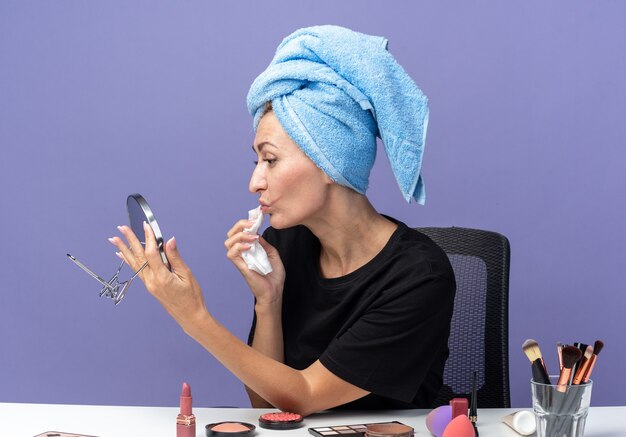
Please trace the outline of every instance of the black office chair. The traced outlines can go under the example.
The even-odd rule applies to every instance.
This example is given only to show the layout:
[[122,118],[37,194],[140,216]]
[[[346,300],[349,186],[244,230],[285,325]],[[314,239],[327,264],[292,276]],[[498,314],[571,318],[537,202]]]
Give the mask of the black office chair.
[[510,408],[510,397],[508,351],[508,299],[510,248],[507,238],[495,232],[455,227],[447,228],[415,228],[428,236],[446,252],[454,270],[457,286],[449,343],[450,354],[444,370],[444,384],[435,402],[434,407],[447,404],[452,397],[470,398],[472,386],[472,372],[477,371],[477,407],[482,408]]

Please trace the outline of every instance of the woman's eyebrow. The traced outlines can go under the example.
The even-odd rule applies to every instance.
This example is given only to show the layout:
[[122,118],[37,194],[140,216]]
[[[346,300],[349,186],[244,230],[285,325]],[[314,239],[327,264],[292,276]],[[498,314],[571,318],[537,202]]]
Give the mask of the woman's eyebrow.
[[269,142],[265,141],[260,143],[256,146],[256,150],[254,144],[252,147],[253,151],[256,153],[258,148],[258,150],[259,154],[265,146],[268,145],[276,148],[278,147],[273,144]]

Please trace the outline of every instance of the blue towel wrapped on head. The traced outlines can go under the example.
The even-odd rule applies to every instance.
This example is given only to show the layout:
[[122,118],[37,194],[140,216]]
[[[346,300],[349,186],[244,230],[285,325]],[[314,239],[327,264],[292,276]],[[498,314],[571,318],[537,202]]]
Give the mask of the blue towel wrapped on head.
[[427,98],[387,50],[387,40],[381,37],[366,35],[341,27],[328,25],[311,27],[298,30],[283,40],[268,68],[256,78],[249,91],[247,99],[249,112],[254,116],[254,127],[256,131],[266,103],[271,102],[273,110],[283,128],[311,160],[336,182],[364,194],[368,186],[369,175],[376,156],[376,137],[382,138],[394,175],[407,203],[413,198],[422,205],[425,200],[424,186],[420,173],[428,119]]

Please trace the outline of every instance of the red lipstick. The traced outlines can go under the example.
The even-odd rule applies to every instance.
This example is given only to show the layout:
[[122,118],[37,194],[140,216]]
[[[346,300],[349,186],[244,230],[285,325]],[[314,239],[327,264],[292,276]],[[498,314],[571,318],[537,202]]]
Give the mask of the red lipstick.
[[184,381],[182,388],[180,399],[180,413],[177,417],[176,424],[177,422],[177,437],[196,437],[196,419],[192,412],[192,399],[190,385]]

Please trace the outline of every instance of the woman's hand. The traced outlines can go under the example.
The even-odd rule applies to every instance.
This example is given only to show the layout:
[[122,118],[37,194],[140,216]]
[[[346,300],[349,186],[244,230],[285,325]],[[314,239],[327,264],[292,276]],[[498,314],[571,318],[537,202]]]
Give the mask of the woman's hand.
[[186,330],[208,313],[204,301],[201,289],[191,271],[181,258],[178,251],[175,238],[171,238],[165,245],[165,253],[170,264],[171,272],[162,260],[152,228],[144,221],[145,243],[145,250],[141,243],[131,229],[127,226],[118,227],[130,246],[129,248],[118,236],[108,239],[120,250],[116,254],[126,262],[136,272],[147,260],[148,264],[138,275],[148,290],[163,306],[182,328]]
[[[276,303],[281,301],[285,275],[284,267],[277,250],[261,237],[257,235],[244,232],[244,229],[251,227],[253,222],[246,220],[239,220],[227,233],[228,238],[224,244],[227,250],[227,256],[235,265],[241,273],[252,291],[257,301],[257,305],[263,305]],[[266,252],[272,268],[272,272],[264,276],[248,268],[246,263],[241,256],[242,252],[248,250],[252,247],[252,243],[257,240]]]

